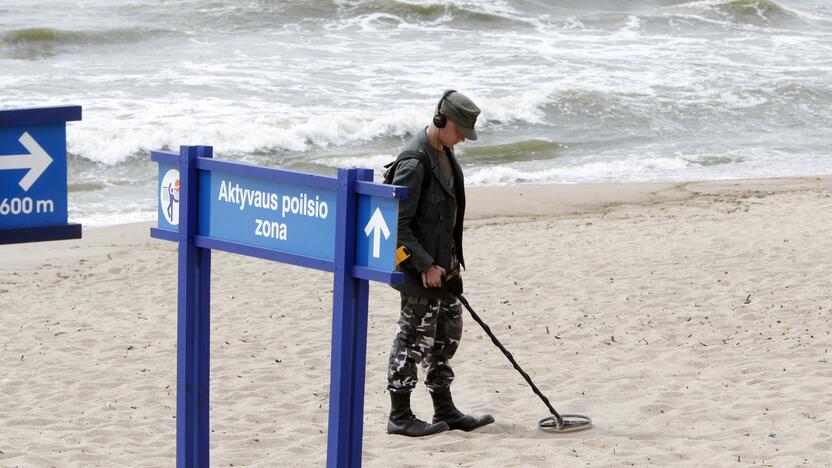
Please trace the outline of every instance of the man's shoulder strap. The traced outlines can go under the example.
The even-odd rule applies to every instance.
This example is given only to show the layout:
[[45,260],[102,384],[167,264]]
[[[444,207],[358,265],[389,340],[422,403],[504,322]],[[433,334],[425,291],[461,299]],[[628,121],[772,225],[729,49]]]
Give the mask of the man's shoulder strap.
[[424,175],[422,183],[422,189],[423,191],[429,187],[432,177],[432,171],[431,162],[429,156],[422,151],[409,150],[405,150],[393,161],[385,165],[386,170],[384,183],[392,183],[392,181],[396,168],[400,162],[409,159],[418,159],[424,169]]

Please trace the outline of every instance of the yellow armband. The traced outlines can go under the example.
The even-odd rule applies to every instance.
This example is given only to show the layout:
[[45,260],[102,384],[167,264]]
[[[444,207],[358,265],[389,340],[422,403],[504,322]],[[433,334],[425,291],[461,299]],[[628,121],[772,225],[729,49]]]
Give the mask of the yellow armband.
[[400,245],[396,251],[396,258],[395,262],[396,266],[397,266],[404,261],[408,259],[411,255],[410,251],[403,245]]

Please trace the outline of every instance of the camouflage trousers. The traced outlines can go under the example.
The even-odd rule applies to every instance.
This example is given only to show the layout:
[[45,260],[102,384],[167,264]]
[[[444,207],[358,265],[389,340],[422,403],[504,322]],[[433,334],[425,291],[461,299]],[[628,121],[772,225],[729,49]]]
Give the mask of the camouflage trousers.
[[453,382],[454,374],[449,362],[457,350],[462,332],[462,305],[456,297],[430,299],[401,294],[401,310],[398,326],[389,357],[388,378],[388,391],[400,393],[411,392],[417,383],[417,367],[420,363],[425,373],[425,385],[432,391],[445,389]]

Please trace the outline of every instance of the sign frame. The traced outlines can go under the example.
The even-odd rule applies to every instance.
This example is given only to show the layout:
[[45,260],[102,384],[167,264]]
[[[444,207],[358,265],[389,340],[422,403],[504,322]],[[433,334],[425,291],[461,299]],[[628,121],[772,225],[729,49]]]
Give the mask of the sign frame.
[[[373,267],[356,265],[356,238],[361,227],[358,221],[358,203],[361,196],[401,199],[407,196],[407,187],[373,183],[373,171],[368,169],[339,169],[337,178],[213,159],[213,148],[209,146],[181,146],[179,154],[151,151],[151,160],[164,167],[178,167],[180,184],[178,230],[151,228],[150,237],[178,242],[177,359],[176,459],[178,467],[209,466],[210,292],[211,250],[218,250],[316,269],[334,273],[327,463],[327,467],[361,467],[369,280],[400,285],[404,280],[402,272],[381,270]],[[276,182],[333,190],[336,194],[334,261],[231,241],[198,234],[200,171],[214,171]]]

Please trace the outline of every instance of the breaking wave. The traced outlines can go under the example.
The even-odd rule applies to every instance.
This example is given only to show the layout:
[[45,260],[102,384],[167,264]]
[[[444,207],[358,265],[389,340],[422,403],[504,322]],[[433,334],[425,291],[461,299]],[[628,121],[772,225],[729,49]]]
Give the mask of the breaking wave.
[[786,25],[802,18],[800,13],[786,8],[771,0],[700,0],[679,5],[679,9],[701,14],[705,17],[700,19],[744,25],[766,27]]
[[13,58],[25,59],[42,58],[52,56],[60,52],[63,48],[76,47],[90,47],[133,43],[169,35],[176,33],[172,30],[164,29],[138,28],[123,28],[98,31],[80,31],[66,30],[44,27],[16,29],[0,35],[0,51],[4,50]]

